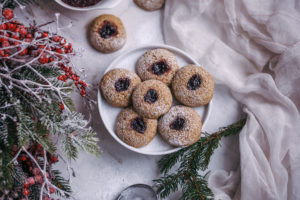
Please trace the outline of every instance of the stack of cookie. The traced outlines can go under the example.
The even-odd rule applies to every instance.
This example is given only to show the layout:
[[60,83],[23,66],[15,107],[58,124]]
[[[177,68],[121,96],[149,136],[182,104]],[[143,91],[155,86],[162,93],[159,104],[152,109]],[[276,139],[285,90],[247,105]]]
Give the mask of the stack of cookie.
[[[148,51],[141,56],[136,64],[136,73],[130,71],[126,69],[117,68],[109,71],[102,78],[100,84],[100,88],[102,95],[110,105],[118,107],[126,107],[118,115],[115,125],[115,131],[119,138],[127,144],[137,148],[149,144],[158,131],[166,142],[174,146],[181,147],[191,145],[200,139],[202,126],[201,118],[198,114],[192,107],[204,106],[209,103],[213,96],[214,92],[214,79],[204,68],[194,65],[185,66],[179,69],[177,59],[173,53],[165,49],[154,49]],[[182,105],[177,105],[172,107],[173,103],[172,92],[175,97]]]

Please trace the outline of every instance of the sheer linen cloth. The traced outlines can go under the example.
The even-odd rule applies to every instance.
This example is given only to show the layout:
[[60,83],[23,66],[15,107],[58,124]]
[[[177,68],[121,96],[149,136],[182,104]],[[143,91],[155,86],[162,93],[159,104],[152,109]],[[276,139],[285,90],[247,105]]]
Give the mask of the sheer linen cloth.
[[165,43],[178,47],[192,54],[214,77],[217,83],[226,85],[230,88],[234,98],[242,104],[248,116],[248,121],[239,137],[240,165],[239,169],[230,171],[219,170],[212,172],[208,179],[209,185],[216,195],[216,199],[271,200],[300,199],[300,155],[299,151],[300,119],[299,113],[300,105],[300,1],[296,0],[196,0],[167,0],[165,5],[163,25]]

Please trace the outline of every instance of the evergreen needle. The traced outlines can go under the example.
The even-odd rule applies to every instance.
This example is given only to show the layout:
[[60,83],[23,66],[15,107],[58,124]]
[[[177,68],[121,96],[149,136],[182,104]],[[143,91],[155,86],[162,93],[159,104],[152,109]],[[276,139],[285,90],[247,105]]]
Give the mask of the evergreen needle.
[[[163,175],[161,178],[154,180],[157,193],[162,200],[172,193],[178,191],[181,187],[182,195],[180,199],[187,200],[207,200],[214,199],[214,196],[210,188],[208,187],[207,182],[204,176],[199,175],[198,171],[200,170],[205,171],[208,167],[211,157],[214,151],[219,145],[219,143],[222,137],[238,134],[245,124],[246,122],[246,117],[226,127],[221,128],[216,132],[210,135],[206,133],[203,133],[204,137],[194,144],[188,147],[182,149],[174,153],[167,155],[163,156],[158,162],[158,166],[160,171]],[[171,169],[175,168],[176,165],[178,168],[173,170],[177,173],[170,173]]]

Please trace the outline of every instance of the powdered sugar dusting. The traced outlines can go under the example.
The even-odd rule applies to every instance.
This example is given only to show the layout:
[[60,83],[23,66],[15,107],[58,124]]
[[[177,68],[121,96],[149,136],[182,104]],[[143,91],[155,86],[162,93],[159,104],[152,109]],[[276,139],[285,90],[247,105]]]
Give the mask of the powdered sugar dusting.
[[134,0],[136,3],[138,5],[144,9],[147,10],[151,11],[154,10],[160,9],[164,4],[165,0]]
[[[175,106],[170,109],[168,113],[163,116],[159,121],[158,126],[158,130],[164,139],[170,144],[174,146],[181,146],[179,147],[190,145],[197,141],[200,138],[201,134],[202,124],[200,116],[191,108],[184,106]],[[181,130],[175,130],[170,128],[170,124],[178,117],[179,117],[185,120],[185,125],[183,129]]]
[[[176,74],[172,82],[172,87],[175,97],[183,104],[188,106],[195,107],[202,106],[208,104],[212,98],[214,93],[214,80],[212,76],[203,68],[199,66],[193,65],[189,65],[180,69]],[[200,87],[195,90],[189,90],[187,86],[187,84],[190,78],[196,74],[200,76],[202,81],[200,85]]]
[[[150,118],[155,119],[167,112],[170,108],[172,104],[172,95],[170,90],[166,85],[161,82],[157,80],[150,80],[142,82],[140,85],[139,84],[133,93],[132,97],[133,99],[133,106],[136,111],[141,115],[147,118]],[[144,101],[144,97],[149,89],[155,89],[158,95],[158,99],[157,101],[153,103],[149,103]]]
[[[121,21],[118,17],[111,15],[101,15],[95,19],[92,26],[90,30],[90,40],[92,45],[98,50],[105,53],[113,52],[121,48],[125,45],[127,38],[125,29],[122,22]],[[114,22],[112,23],[116,25],[118,33],[117,35],[107,38],[102,38],[99,32],[99,30],[103,24],[104,20]]]
[[133,129],[132,129],[131,125],[131,121],[137,117],[141,117],[139,115],[130,108],[129,108],[122,110],[119,114],[116,121],[115,128],[117,134],[119,138],[127,144],[134,147],[141,147],[147,145],[153,139],[156,134],[157,130],[157,120],[155,119],[148,119],[144,118],[145,126],[146,124],[146,129],[144,133],[139,133]]
[[[176,58],[173,53],[165,49],[154,49],[149,51],[148,51],[141,56],[137,62],[136,67],[137,74],[141,77],[142,80],[147,80],[154,79],[159,80],[163,82],[168,85],[170,84],[173,78],[173,77],[178,69],[178,63]],[[170,68],[170,70],[161,75],[157,75],[152,73],[148,70],[153,64],[161,61],[165,61],[166,63]]]
[[[107,102],[113,106],[122,107],[128,106],[129,105],[132,92],[135,88],[141,81],[139,77],[133,72],[130,71],[126,69],[117,68],[111,70],[105,74],[101,80],[100,84],[101,92],[104,97],[107,101]],[[129,88],[125,91],[121,91],[119,92],[115,90],[115,85],[116,81],[121,78],[127,78],[131,81],[130,82]]]

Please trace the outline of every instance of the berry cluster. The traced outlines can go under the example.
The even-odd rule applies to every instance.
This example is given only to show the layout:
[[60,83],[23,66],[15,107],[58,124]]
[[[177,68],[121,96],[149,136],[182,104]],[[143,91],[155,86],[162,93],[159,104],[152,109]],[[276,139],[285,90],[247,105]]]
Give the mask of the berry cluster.
[[[54,176],[48,168],[46,174],[42,174],[40,170],[32,160],[33,159],[29,158],[27,154],[22,152],[18,157],[17,160],[19,164],[22,168],[23,170],[26,174],[26,178],[23,184],[23,194],[25,198],[29,196],[30,192],[30,187],[36,185],[40,186],[44,183],[45,175],[46,175],[47,179],[50,180],[54,178]],[[44,153],[42,145],[35,143],[30,146],[27,150],[34,158],[37,162],[42,161],[44,157]],[[47,156],[47,161],[50,166],[55,163],[58,162],[58,156],[56,155],[52,155],[48,152],[46,152]],[[12,153],[13,157],[18,151],[18,147],[14,145]],[[55,192],[55,188],[50,186],[49,186],[49,193],[51,194]],[[47,200],[51,199],[47,196],[43,196],[43,199]],[[48,187],[44,187],[47,189]]]
[[58,35],[47,32],[40,29],[36,26],[31,26],[27,27],[18,21],[14,20],[14,15],[13,10],[6,8],[2,10],[2,14],[5,20],[0,24],[0,57],[7,60],[11,59],[15,61],[18,60],[30,60],[34,63],[38,65],[47,65],[58,66],[62,73],[57,79],[65,82],[69,79],[75,82],[76,86],[80,85],[79,87],[81,96],[85,97],[87,84],[83,81],[80,78],[76,73],[72,72],[72,67],[68,66],[70,62],[68,55],[73,54],[73,49],[71,43],[67,43],[66,39]]
[[76,86],[80,85],[80,92],[81,96],[85,97],[86,95],[86,89],[87,85],[84,81],[80,80],[80,78],[77,74],[72,71],[72,67],[65,66],[64,64],[60,63],[59,62],[60,69],[65,72],[65,74],[58,77],[58,81],[59,80],[66,82],[69,78],[70,79],[74,81]]

